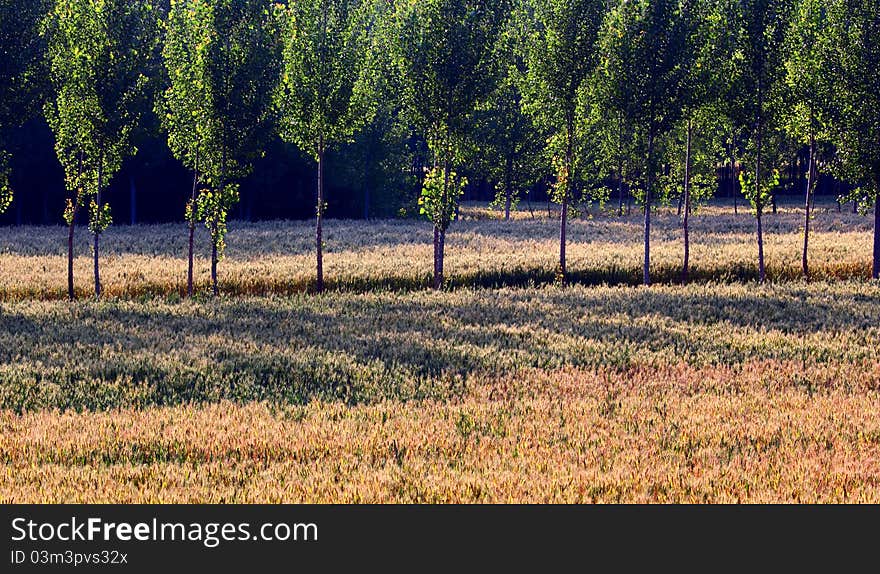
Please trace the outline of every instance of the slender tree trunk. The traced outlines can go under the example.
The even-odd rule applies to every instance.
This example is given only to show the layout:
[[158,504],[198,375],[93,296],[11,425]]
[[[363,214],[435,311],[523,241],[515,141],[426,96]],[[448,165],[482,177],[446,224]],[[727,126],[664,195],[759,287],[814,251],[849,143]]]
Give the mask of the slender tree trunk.
[[574,140],[574,121],[573,114],[569,113],[566,122],[567,135],[565,163],[565,179],[562,192],[562,201],[560,223],[560,253],[559,272],[560,282],[564,285],[566,282],[567,268],[566,255],[567,233],[567,224],[569,203],[569,199],[573,182],[573,162]]
[[649,131],[648,138],[648,143],[646,172],[646,181],[644,215],[644,255],[643,282],[646,286],[650,285],[650,238],[651,216],[652,189],[653,181],[653,156],[654,148],[653,133]]
[[690,246],[689,233],[690,193],[691,153],[693,126],[690,117],[687,123],[687,136],[685,166],[683,198],[684,205],[683,224],[684,253],[683,260],[682,281],[684,285],[689,281],[689,252]]
[[439,283],[438,279],[440,275],[439,265],[440,237],[440,230],[436,223],[434,227],[433,248],[433,287],[435,290],[440,289],[442,285]]
[[189,230],[188,245],[188,264],[187,287],[187,296],[191,298],[194,294],[194,240],[196,209],[196,204],[199,176],[199,160],[198,153],[196,153],[195,160],[195,165],[190,203],[190,210],[188,226]]
[[[217,245],[216,241],[212,241],[212,249],[211,272],[212,288],[214,297],[219,296],[219,290],[217,270],[218,261],[219,261]],[[214,226],[214,230],[212,230],[212,234],[216,234],[216,226]]]
[[734,202],[734,214],[738,216],[738,208],[736,176],[735,157],[735,150],[733,138],[731,134],[731,142],[729,150],[729,166],[730,188],[730,194]]
[[[445,242],[446,222],[442,221],[439,226],[435,224],[435,261],[434,284],[434,289],[438,290],[443,287],[444,277],[444,258]],[[451,167],[449,161],[449,156],[451,153],[447,145],[447,157],[444,161],[444,189],[442,201],[444,207],[449,196],[449,188],[451,181]]]
[[618,129],[617,152],[617,164],[618,186],[618,217],[622,217],[624,208],[624,191],[623,154],[622,150],[623,130],[624,130],[623,123],[622,114],[618,112]]
[[762,219],[763,203],[761,197],[761,148],[762,144],[761,129],[759,126],[758,131],[756,154],[755,187],[757,200],[756,202],[756,214],[759,272],[759,281],[762,285],[766,280]]
[[512,200],[512,164],[513,162],[512,157],[508,157],[506,161],[505,174],[505,221],[509,221],[510,217]]
[[876,180],[877,191],[875,195],[874,230],[873,263],[872,277],[875,279],[880,279],[880,174],[875,178]]
[[438,272],[435,281],[435,289],[440,289],[443,287],[445,278],[444,271],[445,247],[445,237],[446,229],[440,229],[438,235]]
[[324,290],[323,255],[323,222],[324,200],[323,186],[324,158],[323,140],[318,149],[317,213],[316,222],[316,254],[317,272],[316,291],[321,294]]
[[814,135],[811,132],[810,137],[809,157],[807,169],[806,180],[804,223],[804,236],[802,258],[802,272],[805,279],[809,279],[808,253],[811,207],[811,197],[815,183],[816,176],[815,172],[816,152],[816,144]]
[[[99,264],[99,245],[101,230],[97,227],[94,234],[94,281],[95,297],[98,298],[101,296],[101,288]],[[96,216],[101,217],[101,196],[103,180],[103,153],[99,158],[97,187],[96,202],[98,211]]]
[[71,302],[76,300],[74,285],[74,238],[75,222],[78,211],[78,197],[75,197],[75,202],[71,219],[69,224],[68,237],[68,297]]

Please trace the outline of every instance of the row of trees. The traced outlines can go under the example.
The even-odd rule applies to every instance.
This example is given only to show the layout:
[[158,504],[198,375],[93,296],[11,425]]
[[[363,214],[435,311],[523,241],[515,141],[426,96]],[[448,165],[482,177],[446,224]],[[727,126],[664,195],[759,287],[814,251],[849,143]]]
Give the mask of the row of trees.
[[[689,216],[693,204],[715,193],[719,165],[735,170],[755,216],[759,277],[765,279],[762,218],[790,150],[807,146],[809,162],[805,165],[803,274],[809,276],[808,251],[811,199],[820,173],[832,174],[853,183],[853,198],[875,208],[874,277],[880,277],[880,83],[880,2],[873,0],[298,0],[282,3],[255,0],[61,0],[25,3],[0,0],[4,65],[0,85],[0,136],[41,105],[54,133],[70,196],[64,215],[69,227],[69,292],[73,298],[73,240],[78,211],[86,208],[94,245],[95,294],[100,295],[99,245],[112,216],[100,193],[133,150],[132,135],[149,100],[160,117],[172,152],[194,175],[185,214],[189,225],[189,294],[193,292],[194,229],[200,221],[211,231],[213,292],[230,210],[238,200],[238,184],[275,134],[312,156],[316,163],[316,289],[323,289],[324,166],[326,153],[365,130],[392,123],[426,145],[426,161],[414,170],[421,181],[420,210],[434,225],[434,286],[442,287],[446,233],[455,219],[468,165],[480,165],[495,179],[508,218],[522,188],[552,172],[552,193],[561,206],[558,278],[566,278],[566,227],[577,193],[605,202],[627,190],[644,206],[644,283],[650,284],[651,207],[658,201],[678,198],[684,232],[683,280],[687,280],[689,260]],[[12,200],[7,178],[0,178],[0,210]],[[6,174],[6,155],[0,152],[0,174]],[[47,89],[39,90],[41,72],[49,78]]]

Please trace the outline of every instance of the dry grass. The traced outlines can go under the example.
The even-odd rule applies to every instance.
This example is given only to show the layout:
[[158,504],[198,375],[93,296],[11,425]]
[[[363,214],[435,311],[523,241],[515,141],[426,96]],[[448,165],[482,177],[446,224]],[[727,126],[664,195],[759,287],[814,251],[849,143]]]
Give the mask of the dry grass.
[[[710,207],[697,222],[695,263],[705,270],[704,282],[688,286],[588,286],[359,292],[382,286],[417,287],[431,263],[428,227],[416,222],[331,223],[329,267],[343,288],[321,297],[288,293],[308,284],[311,267],[308,225],[283,223],[236,226],[223,267],[226,291],[243,295],[215,300],[179,301],[183,237],[179,225],[116,230],[106,238],[105,286],[120,298],[71,304],[51,300],[63,291],[63,240],[52,230],[10,229],[0,235],[0,433],[0,502],[795,502],[880,501],[880,287],[868,281],[782,281],[762,287],[734,280],[752,266],[752,220]],[[449,270],[459,283],[492,284],[492,277],[519,284],[553,269],[555,223],[525,218],[506,225],[473,208],[451,233]],[[574,223],[573,265],[585,283],[639,270],[638,220],[586,220]],[[830,212],[816,217],[813,259],[819,277],[861,277],[870,255],[868,218]],[[798,213],[793,210],[769,217],[768,253],[777,279],[796,275],[799,257]],[[659,268],[676,265],[679,246],[672,215],[665,214],[655,240]],[[170,297],[138,297],[149,292],[172,293]]]
[[387,402],[354,407],[317,402],[305,406],[237,405],[232,403],[83,415],[45,412],[23,416],[1,415],[0,457],[6,465],[0,478],[0,500],[22,502],[470,502],[831,502],[880,500],[879,364],[847,381],[827,381],[812,393],[786,383],[782,374],[797,366],[772,361],[751,363],[739,368],[703,368],[638,369],[624,374],[567,370],[504,379],[480,386],[459,401]]
[[[537,210],[535,221],[522,211],[511,224],[491,218],[487,209],[473,206],[464,209],[464,218],[450,229],[447,244],[447,277],[454,286],[518,286],[553,281],[558,257],[558,222],[548,219],[545,211]],[[325,272],[330,289],[363,292],[380,289],[420,289],[430,284],[432,248],[430,224],[419,221],[344,222],[330,220],[325,227]],[[223,292],[234,295],[290,294],[309,290],[314,280],[313,230],[309,222],[278,222],[253,224],[231,223],[228,256],[219,267]],[[182,294],[186,285],[186,230],[183,224],[110,228],[102,243],[102,276],[106,295],[119,297]],[[623,218],[603,215],[571,222],[568,252],[571,280],[584,284],[638,284],[641,280],[641,216],[636,214]],[[36,228],[6,228],[0,235],[0,300],[59,299],[66,297],[66,232],[62,227]],[[753,218],[743,210],[736,216],[728,206],[706,208],[693,219],[691,263],[694,281],[748,281],[756,278],[756,249]],[[866,278],[870,276],[872,219],[820,205],[816,213],[810,246],[815,280]],[[779,214],[765,217],[767,267],[771,280],[790,280],[800,277],[802,215],[797,207],[783,207]],[[653,272],[657,282],[678,282],[682,255],[681,234],[676,216],[665,208],[656,217],[652,244]],[[83,297],[91,293],[91,246],[88,234],[81,229],[78,236],[75,270],[78,290]],[[209,276],[207,235],[200,230],[196,278],[202,290],[207,291]]]

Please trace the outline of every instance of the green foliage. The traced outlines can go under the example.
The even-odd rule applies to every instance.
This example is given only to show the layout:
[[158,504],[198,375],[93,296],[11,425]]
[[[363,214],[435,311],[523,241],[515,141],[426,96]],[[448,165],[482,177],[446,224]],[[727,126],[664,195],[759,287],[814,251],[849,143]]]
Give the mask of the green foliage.
[[755,186],[755,178],[754,174],[746,170],[740,172],[739,177],[739,181],[744,194],[749,200],[752,206],[755,210],[759,209],[767,204],[771,198],[773,189],[779,186],[780,180],[780,173],[778,169],[771,169],[767,173],[761,180],[761,184],[759,188]]
[[[48,57],[54,96],[45,106],[46,117],[56,137],[56,152],[65,171],[68,190],[76,197],[72,201],[82,206],[92,202],[100,206],[100,192],[120,168],[124,157],[134,153],[130,135],[138,124],[147,92],[148,78],[143,74],[158,44],[157,30],[159,11],[157,4],[149,0],[56,0],[47,21],[45,32],[48,42]],[[103,231],[110,222],[108,210],[96,207],[90,210],[90,228],[95,234]],[[72,213],[64,215],[72,221]]]
[[[698,19],[689,13],[689,5],[667,0],[655,1],[635,0],[620,3],[608,14],[599,37],[602,56],[598,72],[597,91],[604,107],[633,127],[642,139],[646,155],[645,168],[647,182],[653,180],[657,171],[655,147],[657,140],[676,126],[695,89],[690,82],[698,53],[693,44]],[[650,192],[650,184],[644,190]],[[644,194],[639,198],[645,200]]]
[[507,23],[496,45],[495,56],[502,71],[497,87],[486,100],[478,104],[472,118],[473,129],[465,154],[475,166],[493,182],[497,191],[493,206],[504,208],[510,193],[511,209],[516,209],[522,189],[535,183],[547,169],[545,158],[547,135],[523,109],[524,100],[522,90],[525,81],[526,67],[521,35],[523,25],[522,18],[513,17]]
[[439,228],[444,229],[443,225],[447,225],[456,219],[456,207],[459,199],[463,194],[467,183],[467,178],[458,175],[453,171],[447,173],[441,168],[434,168],[426,175],[418,203],[421,215],[425,216]]
[[[229,211],[239,200],[239,184],[228,183],[219,188],[204,189],[198,196],[196,203],[195,216],[199,219],[207,222],[213,246],[216,246],[218,258],[222,259],[225,249],[225,237],[227,233],[227,219]],[[192,216],[192,210],[188,205],[188,215]]]
[[830,32],[826,2],[817,0],[796,0],[785,42],[785,80],[788,93],[791,99],[790,114],[786,127],[791,135],[802,144],[809,144],[811,137],[827,139],[828,121],[833,111],[833,78],[831,67],[833,37]]
[[165,28],[165,38],[162,55],[168,82],[168,86],[156,103],[157,112],[168,135],[168,145],[175,157],[191,170],[209,172],[218,170],[210,164],[213,159],[209,152],[218,128],[212,93],[214,78],[210,77],[209,57],[211,53],[209,49],[216,36],[213,24],[213,15],[211,3],[198,0],[173,0]]
[[588,92],[589,82],[597,64],[597,36],[607,3],[599,0],[536,0],[522,5],[520,17],[528,19],[526,42],[526,60],[528,71],[522,84],[524,98],[523,107],[539,126],[551,134],[547,141],[556,175],[556,198],[560,199],[571,196],[571,187],[577,168],[577,151],[580,141],[576,132],[578,118],[590,114],[591,100],[583,97]]
[[96,200],[92,200],[89,205],[89,229],[93,234],[98,235],[107,229],[112,223],[112,216],[110,204],[106,203],[98,204]]
[[277,101],[281,113],[280,130],[283,138],[297,145],[316,159],[331,145],[351,142],[353,136],[371,121],[374,112],[373,85],[377,80],[373,61],[372,37],[366,32],[372,16],[371,3],[365,0],[299,0],[280,10],[284,46],[282,76]]
[[833,134],[839,161],[837,173],[857,185],[852,197],[871,205],[880,190],[880,103],[880,76],[876,73],[880,62],[880,3],[876,0],[834,0],[828,3],[828,17],[832,36],[832,68],[835,79],[833,96],[836,106],[833,125]]
[[[400,79],[401,97],[405,117],[427,141],[435,167],[441,167],[448,175],[461,158],[471,129],[473,113],[479,103],[486,100],[495,88],[499,65],[494,56],[496,43],[506,17],[507,2],[493,2],[485,0],[402,0],[394,5],[385,34]],[[430,212],[441,217],[432,220],[438,229],[445,230],[452,220],[446,215],[455,212],[459,195],[456,190],[446,187],[454,178],[443,176],[444,189],[437,199],[443,206]]]
[[234,182],[250,173],[253,161],[262,155],[264,145],[273,132],[275,119],[272,98],[280,73],[280,51],[276,18],[272,5],[262,0],[172,0],[162,59],[170,82],[159,109],[172,151],[188,168],[198,172],[199,182],[208,187],[200,193],[196,206],[187,204],[186,216],[188,220],[195,217],[205,222],[220,258],[225,245],[228,211],[238,202],[238,186]]

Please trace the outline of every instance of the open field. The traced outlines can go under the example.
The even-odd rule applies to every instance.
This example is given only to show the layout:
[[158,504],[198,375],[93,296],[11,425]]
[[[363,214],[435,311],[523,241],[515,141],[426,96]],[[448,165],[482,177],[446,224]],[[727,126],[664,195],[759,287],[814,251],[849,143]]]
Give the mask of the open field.
[[[701,282],[687,286],[545,285],[487,288],[473,277],[516,277],[553,271],[555,224],[521,218],[509,225],[476,217],[455,225],[450,233],[449,272],[455,282],[478,285],[444,291],[371,289],[382,286],[417,287],[430,270],[429,229],[412,222],[332,223],[329,262],[339,290],[317,297],[294,291],[307,283],[311,269],[308,224],[232,225],[229,256],[221,267],[226,293],[241,296],[182,302],[176,294],[183,270],[181,225],[120,229],[107,234],[106,290],[124,297],[72,304],[57,300],[63,285],[63,238],[35,229],[0,229],[0,460],[0,502],[577,502],[880,501],[880,286],[866,280],[871,245],[869,218],[819,210],[812,258],[818,281],[782,280],[799,269],[798,213],[792,209],[768,218],[768,254],[777,282],[761,287],[723,269],[753,266],[752,219],[709,208],[696,218],[694,264],[706,271]],[[594,269],[639,272],[638,219],[576,221],[572,265],[586,284]],[[672,215],[663,215],[656,239],[658,270],[675,268],[680,250]],[[83,243],[82,288],[88,288],[87,248]]]
[[[452,286],[519,286],[553,281],[558,260],[558,223],[536,204],[535,221],[522,212],[512,224],[488,218],[486,210],[471,206],[463,211],[464,220],[453,224],[447,236],[446,276]],[[428,222],[411,220],[359,222],[329,220],[325,225],[325,271],[328,288],[361,292],[379,289],[422,289],[432,282],[432,231]],[[231,222],[226,259],[219,266],[221,288],[226,294],[243,295],[288,294],[306,291],[314,283],[314,230],[311,222],[277,222],[250,224]],[[102,241],[102,281],[106,295],[128,297],[185,293],[187,234],[184,224],[109,228]],[[571,281],[587,284],[640,284],[642,276],[642,218],[637,212],[626,218],[604,216],[573,221],[569,227],[568,263]],[[0,300],[66,298],[67,232],[63,227],[28,228],[4,228],[0,234]],[[739,216],[727,207],[707,207],[692,218],[691,276],[694,280],[723,282],[753,280],[757,275],[757,253],[754,218],[741,206]],[[817,206],[811,239],[812,271],[816,279],[870,278],[873,218],[838,212],[831,204]],[[799,206],[782,206],[779,214],[765,216],[767,273],[771,281],[799,278],[802,241],[802,212]],[[654,222],[652,258],[655,281],[678,282],[682,255],[681,234],[675,214],[664,208]],[[86,229],[78,229],[75,268],[78,290],[84,297],[92,293],[91,237]],[[203,292],[208,290],[210,245],[206,233],[200,228],[196,273]]]

